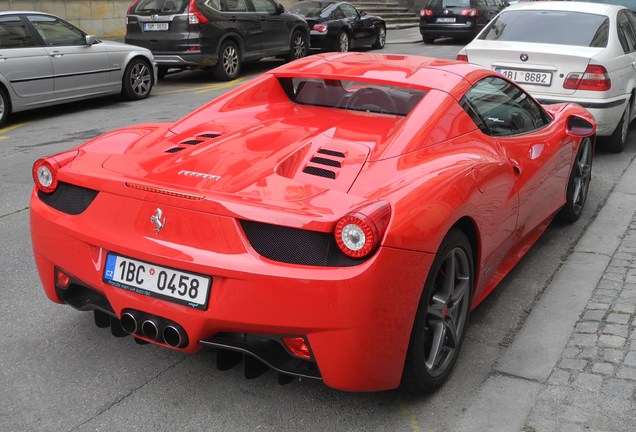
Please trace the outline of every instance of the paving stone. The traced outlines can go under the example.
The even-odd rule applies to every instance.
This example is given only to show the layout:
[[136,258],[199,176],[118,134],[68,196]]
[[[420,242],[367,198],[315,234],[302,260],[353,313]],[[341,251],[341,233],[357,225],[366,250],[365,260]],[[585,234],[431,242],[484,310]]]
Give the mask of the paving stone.
[[631,398],[634,393],[635,388],[635,384],[627,380],[621,379],[609,379],[603,386],[602,391],[607,394],[624,398]]
[[611,363],[596,363],[598,364],[593,364],[592,368],[592,372],[595,373],[603,375],[613,375],[615,371],[614,369],[614,365]]
[[576,358],[578,357],[581,350],[577,347],[566,347],[562,352],[562,357],[567,358]]
[[563,386],[568,385],[571,376],[570,372],[562,369],[554,369],[547,382],[548,384],[558,386]]
[[577,333],[573,335],[571,342],[574,346],[596,346],[598,338],[595,334],[579,334]]
[[595,334],[599,328],[600,322],[594,321],[582,321],[584,322],[580,322],[576,325],[575,330],[578,333],[582,333]]
[[607,303],[599,303],[591,302],[585,307],[589,310],[601,310],[605,311],[609,309],[611,304]]
[[603,359],[604,361],[614,363],[620,363],[623,361],[624,355],[625,355],[623,350],[613,349],[607,348],[604,350]]
[[559,429],[557,430],[560,432],[582,432],[586,431],[586,428],[585,428],[581,425],[573,423],[567,423],[562,425],[561,425]]
[[629,314],[619,313],[611,313],[606,317],[606,322],[611,323],[624,324],[628,324],[629,320],[630,320],[630,316]]
[[629,379],[635,381],[636,381],[636,368],[626,367],[621,367],[618,372],[617,375],[618,378]]
[[619,290],[623,288],[623,284],[621,282],[604,279],[601,279],[601,281],[599,281],[598,288],[603,289],[615,289]]
[[619,336],[609,335],[601,335],[598,339],[599,346],[603,347],[618,348],[622,348],[625,344],[627,339],[623,337]]
[[[622,303],[618,303],[612,308],[614,312],[625,313],[625,314],[634,315],[636,312],[636,307],[634,304]],[[589,309],[589,304],[588,307]]]
[[624,362],[625,365],[633,367],[636,367],[636,351],[629,351],[625,357]]
[[613,280],[623,281],[629,270],[626,266],[614,266],[613,264],[609,264],[611,265],[607,267],[606,274],[610,276],[608,279]]
[[606,324],[602,332],[604,334],[614,335],[623,337],[627,338],[629,334],[629,326],[622,324]]
[[560,367],[563,369],[568,369],[578,371],[583,371],[587,365],[587,361],[586,360],[582,360],[570,359],[564,358],[560,363]]
[[573,386],[583,389],[591,391],[597,391],[601,389],[602,383],[602,377],[600,376],[587,373],[580,373],[574,381]]
[[623,282],[628,276],[625,274],[617,274],[606,271],[603,276],[603,279],[606,280],[612,281]]
[[582,320],[587,321],[601,321],[605,315],[605,311],[593,310],[586,310],[584,314],[583,315]]

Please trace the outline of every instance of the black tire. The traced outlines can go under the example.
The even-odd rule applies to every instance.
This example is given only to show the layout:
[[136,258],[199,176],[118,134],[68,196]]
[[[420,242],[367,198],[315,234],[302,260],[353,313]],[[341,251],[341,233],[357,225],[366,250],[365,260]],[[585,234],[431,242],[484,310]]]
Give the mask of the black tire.
[[10,100],[7,93],[4,89],[0,87],[0,126],[5,124],[7,120],[11,110],[11,105]]
[[621,119],[613,133],[608,137],[603,140],[603,147],[608,151],[615,153],[621,153],[625,148],[628,136],[632,102],[631,99],[628,103]]
[[162,79],[167,75],[169,68],[166,66],[158,66],[158,79]]
[[285,58],[286,61],[291,61],[299,59],[307,55],[308,47],[309,43],[307,35],[303,31],[296,30],[292,35],[290,46],[290,51]]
[[380,26],[378,30],[378,33],[377,38],[375,42],[372,46],[372,48],[377,49],[383,49],[386,43],[386,29],[384,26]]
[[423,36],[423,42],[426,44],[433,44],[435,40],[435,38],[430,36]]
[[592,139],[588,137],[582,139],[571,172],[567,189],[566,203],[557,215],[557,219],[563,222],[570,223],[574,222],[580,218],[587,198],[591,177],[593,154]]
[[346,31],[342,31],[338,36],[336,43],[335,50],[335,51],[340,52],[348,52],[350,48],[350,40],[349,36]]
[[153,72],[151,67],[146,60],[139,58],[135,58],[129,62],[125,70],[122,82],[122,94],[125,99],[130,100],[139,100],[147,98],[152,90],[153,82]]
[[463,342],[470,313],[470,306],[474,281],[473,253],[468,239],[464,233],[457,229],[452,229],[445,237],[437,253],[427,277],[415,319],[405,363],[401,385],[404,390],[419,394],[431,393],[444,383],[452,370]]
[[216,79],[223,81],[229,81],[238,77],[241,67],[241,55],[240,50],[236,43],[230,40],[224,41],[219,52],[218,61],[214,69],[214,75]]

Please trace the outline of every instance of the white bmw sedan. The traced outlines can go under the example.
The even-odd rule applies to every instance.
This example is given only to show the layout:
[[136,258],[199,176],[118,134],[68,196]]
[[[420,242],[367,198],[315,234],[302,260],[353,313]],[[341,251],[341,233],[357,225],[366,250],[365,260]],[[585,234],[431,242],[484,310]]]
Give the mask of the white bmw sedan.
[[553,104],[563,102],[575,102],[589,110],[598,122],[598,136],[603,137],[602,144],[609,151],[620,152],[624,149],[629,129],[629,124],[636,114],[636,16],[623,6],[568,1],[564,2],[542,2],[520,3],[507,8],[494,18],[473,41],[459,51],[457,59],[492,68],[521,85],[542,104]]

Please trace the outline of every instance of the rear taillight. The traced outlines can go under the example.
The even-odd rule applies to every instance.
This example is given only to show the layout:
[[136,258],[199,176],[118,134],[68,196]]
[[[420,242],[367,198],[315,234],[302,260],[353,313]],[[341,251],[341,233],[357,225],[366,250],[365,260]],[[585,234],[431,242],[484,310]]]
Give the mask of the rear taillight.
[[611,82],[607,70],[602,65],[588,65],[584,73],[574,72],[569,74],[564,81],[563,86],[565,89],[598,91],[605,91],[611,89]]
[[79,154],[78,150],[73,150],[48,157],[39,159],[34,164],[32,170],[32,174],[36,187],[41,191],[45,193],[50,193],[54,192],[58,184],[58,170],[72,161]]
[[368,256],[376,250],[380,243],[381,238],[383,237],[390,218],[390,205],[385,201],[381,201],[369,205],[354,212],[349,213],[340,219],[336,225],[334,234],[336,242],[341,251],[351,258],[362,258]]
[[197,9],[195,4],[196,0],[190,0],[189,7],[188,20],[189,24],[195,25],[198,24],[205,24],[210,20],[206,17]]
[[465,9],[461,10],[460,15],[462,16],[466,16],[475,17],[479,15],[479,13],[477,9],[473,8],[468,8],[470,9]]
[[420,16],[424,17],[425,16],[433,16],[433,11],[430,9],[422,9],[420,12]]
[[323,33],[327,31],[327,25],[323,24],[315,24],[312,28],[313,31],[315,31]]
[[466,62],[468,62],[468,58],[466,54],[458,54],[456,58],[457,61]]
[[133,1],[130,5],[127,11],[127,15],[130,15],[133,9],[133,8],[136,4],[138,0],[133,0]]

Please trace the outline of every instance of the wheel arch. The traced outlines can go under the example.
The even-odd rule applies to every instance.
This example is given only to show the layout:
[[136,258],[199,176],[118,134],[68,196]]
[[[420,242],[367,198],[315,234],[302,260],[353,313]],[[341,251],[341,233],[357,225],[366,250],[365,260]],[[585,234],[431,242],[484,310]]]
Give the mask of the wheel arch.
[[474,294],[479,273],[480,251],[479,231],[475,220],[468,216],[463,216],[450,228],[449,232],[453,229],[458,229],[466,235],[470,244],[473,260],[473,285],[471,295],[471,299]]
[[[125,66],[123,70],[124,72],[131,62],[138,59],[145,62],[149,68],[152,77],[153,83],[156,83],[157,77],[155,73],[155,69],[151,60],[143,54],[139,53],[134,53],[129,56],[126,60]],[[126,74],[122,73],[122,81],[124,78]]]
[[220,57],[220,52],[221,48],[226,41],[230,41],[234,43],[238,46],[239,50],[239,57],[242,62],[245,54],[245,49],[243,41],[239,34],[234,32],[228,32],[221,38],[220,38],[216,49],[216,53],[219,59]]
[[4,80],[0,80],[0,89],[2,89],[5,93],[7,95],[7,99],[8,107],[6,107],[7,111],[7,115],[10,115],[13,111],[13,102],[11,96],[11,92],[8,87],[3,81]]

